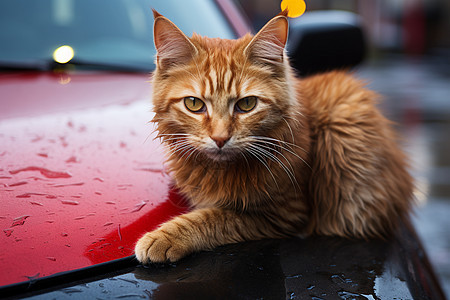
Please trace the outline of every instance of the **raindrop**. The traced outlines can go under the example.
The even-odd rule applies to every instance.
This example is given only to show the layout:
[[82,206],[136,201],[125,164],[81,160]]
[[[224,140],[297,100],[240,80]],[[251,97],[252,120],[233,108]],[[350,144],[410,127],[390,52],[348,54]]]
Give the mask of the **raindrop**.
[[13,229],[11,229],[7,228],[9,229],[4,229],[3,232],[5,233],[6,237],[10,237],[13,231]]
[[40,273],[37,273],[37,274],[30,276],[25,275],[25,277],[27,277],[30,281],[35,280],[39,277]]
[[30,198],[32,196],[43,196],[46,194],[38,193],[24,193],[26,194],[21,194],[16,196],[16,198]]
[[120,148],[126,148],[127,146],[127,144],[125,142],[121,141],[120,144]]
[[44,157],[44,158],[48,158],[48,154],[46,153],[37,153],[37,156]]
[[332,275],[331,278],[333,282],[337,284],[344,283],[345,283],[345,281],[343,277],[339,275]]
[[306,288],[309,290],[311,290],[315,288],[315,286],[313,285],[311,285]]
[[19,217],[18,217],[14,219],[13,218],[13,222],[11,226],[12,227],[22,225],[24,224],[26,219],[31,216],[27,215],[24,215]]
[[68,233],[61,233],[61,236],[66,237],[68,236]]
[[135,294],[123,294],[125,295],[120,295],[115,298],[141,298],[145,299],[146,297],[145,295]]
[[116,203],[113,201],[107,201],[104,203],[109,204],[115,205]]
[[98,195],[102,195],[102,193],[98,191],[96,191],[95,194]]
[[25,181],[21,181],[19,182],[18,182],[11,184],[7,185],[10,187],[13,187],[27,184],[29,183]]
[[100,182],[104,182],[104,179],[99,177],[97,177],[92,180],[95,180]]
[[46,257],[47,259],[52,261],[56,261],[56,258],[54,257]]
[[78,157],[72,156],[65,161],[67,163],[77,163],[79,162],[77,158]]
[[53,220],[48,220],[44,222],[49,223],[51,223],[49,224],[56,222]]
[[79,182],[77,183],[64,184],[52,185],[52,187],[60,188],[59,187],[77,186],[80,186],[84,185],[84,182]]
[[136,204],[132,211],[130,212],[137,212],[141,210],[148,202],[148,200],[145,200],[140,203]]
[[63,204],[70,205],[79,205],[79,202],[74,200],[61,200],[62,205]]
[[121,230],[120,223],[118,226],[118,235],[121,242],[122,239]]
[[34,166],[30,166],[28,167],[10,171],[8,172],[13,175],[17,174],[21,172],[30,171],[37,171],[41,173],[41,175],[42,175],[48,178],[68,178],[73,177],[68,172],[64,172],[52,171],[48,169]]
[[110,246],[112,244],[110,243],[105,243],[98,248],[101,249],[107,246]]
[[65,288],[61,290],[63,291],[61,292],[67,293],[65,294],[70,294],[84,292],[80,289],[74,288]]
[[184,280],[190,277],[190,274],[187,274],[183,275],[176,279],[176,282],[179,282]]
[[43,137],[45,136],[37,136],[30,141],[34,143],[40,141],[45,138]]
[[30,204],[39,206],[43,206],[43,204],[39,202],[34,201],[30,201]]
[[103,225],[104,226],[108,226],[114,224],[113,222],[108,222]]
[[68,145],[67,140],[66,142],[66,137],[61,137],[60,135],[59,139],[63,147],[67,147]]
[[137,280],[122,278],[118,278],[118,279],[129,283],[134,284],[137,286],[138,286],[139,282]]
[[340,298],[345,300],[356,299],[367,298],[358,294],[345,291],[339,291],[338,294]]

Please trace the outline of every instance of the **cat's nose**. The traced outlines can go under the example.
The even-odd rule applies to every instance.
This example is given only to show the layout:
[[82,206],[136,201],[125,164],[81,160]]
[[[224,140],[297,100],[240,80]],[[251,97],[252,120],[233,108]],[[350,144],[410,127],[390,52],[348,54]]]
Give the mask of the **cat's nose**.
[[229,139],[229,137],[211,137],[211,139],[215,142],[218,147],[219,148],[223,148],[225,144],[226,144]]

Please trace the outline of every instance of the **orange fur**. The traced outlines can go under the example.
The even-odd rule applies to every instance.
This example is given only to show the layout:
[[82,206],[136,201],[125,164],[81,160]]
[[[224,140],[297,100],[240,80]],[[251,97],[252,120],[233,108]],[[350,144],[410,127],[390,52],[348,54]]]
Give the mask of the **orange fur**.
[[[406,216],[409,211],[413,187],[412,180],[406,170],[405,158],[397,146],[389,122],[376,110],[375,101],[379,97],[350,75],[337,71],[315,76],[302,80],[295,78],[284,51],[288,30],[286,15],[280,14],[274,18],[254,37],[247,35],[237,40],[212,39],[194,34],[192,38],[188,38],[169,20],[155,12],[155,42],[158,52],[156,70],[153,75],[153,100],[156,124],[159,135],[168,150],[168,164],[176,186],[191,201],[193,211],[163,224],[157,230],[145,234],[137,243],[135,253],[140,262],[175,261],[192,252],[211,249],[219,245],[257,239],[316,234],[363,238],[380,237],[390,233],[400,219]],[[235,108],[239,100],[251,96],[257,96],[257,105],[247,113]],[[185,97],[196,97],[205,107],[197,112],[189,111],[183,103]]]

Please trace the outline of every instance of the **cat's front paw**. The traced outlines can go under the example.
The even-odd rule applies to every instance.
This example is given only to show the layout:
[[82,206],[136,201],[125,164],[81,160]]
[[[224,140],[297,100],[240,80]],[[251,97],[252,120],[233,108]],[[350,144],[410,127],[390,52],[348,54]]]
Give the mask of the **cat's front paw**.
[[143,237],[139,239],[135,247],[135,254],[137,259],[142,263],[146,264],[152,262],[160,263],[169,261],[174,262],[180,259],[190,253],[189,247],[178,241],[172,236],[166,233],[161,230],[157,230],[150,232],[146,233]]

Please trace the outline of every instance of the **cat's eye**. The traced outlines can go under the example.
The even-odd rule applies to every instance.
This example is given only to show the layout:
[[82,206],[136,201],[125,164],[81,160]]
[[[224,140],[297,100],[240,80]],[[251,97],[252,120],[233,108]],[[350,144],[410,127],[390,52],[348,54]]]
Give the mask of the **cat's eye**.
[[206,106],[204,102],[198,98],[194,97],[185,97],[184,100],[184,104],[187,109],[192,112],[197,113],[201,113],[206,111]]
[[257,103],[257,97],[253,96],[249,96],[241,99],[237,102],[235,106],[235,110],[241,113],[245,113],[249,112],[255,108]]

